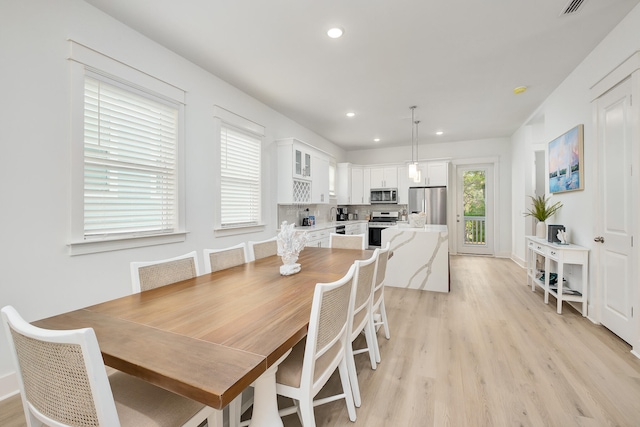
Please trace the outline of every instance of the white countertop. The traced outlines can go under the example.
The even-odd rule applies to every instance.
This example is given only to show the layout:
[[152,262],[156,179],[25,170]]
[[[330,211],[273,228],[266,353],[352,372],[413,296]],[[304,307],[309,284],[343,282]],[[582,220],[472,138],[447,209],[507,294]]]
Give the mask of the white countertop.
[[423,232],[435,232],[437,233],[448,232],[448,225],[442,225],[428,224],[423,227],[411,227],[406,223],[403,224],[398,224],[395,226],[388,228],[397,229],[402,231]]

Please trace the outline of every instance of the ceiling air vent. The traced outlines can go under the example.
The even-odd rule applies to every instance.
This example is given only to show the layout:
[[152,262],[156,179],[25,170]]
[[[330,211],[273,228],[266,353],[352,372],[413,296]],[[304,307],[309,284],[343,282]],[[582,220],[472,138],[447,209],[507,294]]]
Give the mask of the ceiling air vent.
[[560,16],[574,14],[572,13],[577,13],[582,6],[584,4],[585,0],[570,0],[567,4],[563,9],[560,15]]

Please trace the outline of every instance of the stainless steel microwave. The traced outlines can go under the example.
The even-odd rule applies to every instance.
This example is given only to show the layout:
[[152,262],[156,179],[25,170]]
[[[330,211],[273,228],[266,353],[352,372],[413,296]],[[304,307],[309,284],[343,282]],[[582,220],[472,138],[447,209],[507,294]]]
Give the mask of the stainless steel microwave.
[[393,188],[387,188],[385,189],[371,189],[370,197],[370,201],[372,204],[377,203],[397,204],[397,189]]

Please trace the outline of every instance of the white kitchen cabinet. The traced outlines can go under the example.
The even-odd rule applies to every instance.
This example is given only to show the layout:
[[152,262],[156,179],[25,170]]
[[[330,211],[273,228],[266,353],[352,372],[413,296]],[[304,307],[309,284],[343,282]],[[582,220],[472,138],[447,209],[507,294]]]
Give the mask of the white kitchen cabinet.
[[302,146],[294,142],[293,145],[294,161],[293,176],[296,178],[306,179],[310,179],[312,175],[311,165],[312,163],[312,155],[309,149]]
[[306,244],[307,247],[316,247],[329,248],[330,234],[334,228],[325,228],[325,229],[310,231],[307,232],[308,240]]
[[277,204],[322,203],[329,203],[329,155],[303,142],[293,138],[277,141],[277,163],[278,191]]
[[338,168],[337,203],[344,205],[366,205],[370,204],[370,176],[369,169],[362,166],[354,165],[347,163],[339,163]]
[[420,183],[416,183],[410,180],[410,186],[448,186],[448,162],[426,162],[424,163],[419,163],[419,168],[421,172],[422,178]]
[[370,176],[368,168],[366,168],[359,166],[355,166],[351,168],[351,205],[363,205],[370,204]]
[[447,175],[448,175],[448,166],[446,162],[431,162],[427,164],[427,181],[426,185],[433,186],[446,186],[448,183]]
[[398,168],[394,166],[387,167],[373,167],[369,168],[371,181],[370,188],[398,188]]
[[312,203],[319,204],[325,204],[329,203],[329,186],[330,181],[329,177],[330,161],[328,157],[321,155],[319,153],[312,155],[312,161],[314,164],[312,179]]

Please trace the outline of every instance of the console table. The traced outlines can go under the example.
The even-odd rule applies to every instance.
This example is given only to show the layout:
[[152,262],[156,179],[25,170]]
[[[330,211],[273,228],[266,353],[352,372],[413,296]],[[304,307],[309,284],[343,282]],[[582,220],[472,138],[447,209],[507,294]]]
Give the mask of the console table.
[[[570,303],[581,303],[581,310],[577,307],[583,316],[587,316],[588,274],[588,249],[574,244],[562,245],[555,243],[551,243],[544,239],[533,236],[526,236],[527,244],[527,286],[531,280],[531,289],[535,292],[536,285],[544,289],[544,301],[547,305],[549,293],[557,298],[557,313],[561,314],[563,301]],[[571,280],[564,284],[565,274],[565,267],[568,264],[580,265],[580,278],[576,273],[570,276]],[[544,273],[539,272],[536,266],[536,262],[538,254],[544,258]],[[557,273],[557,288],[550,285],[550,273]],[[541,274],[544,274],[544,282],[540,280]]]

